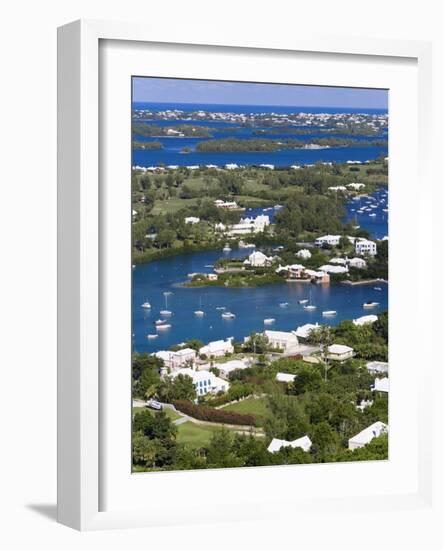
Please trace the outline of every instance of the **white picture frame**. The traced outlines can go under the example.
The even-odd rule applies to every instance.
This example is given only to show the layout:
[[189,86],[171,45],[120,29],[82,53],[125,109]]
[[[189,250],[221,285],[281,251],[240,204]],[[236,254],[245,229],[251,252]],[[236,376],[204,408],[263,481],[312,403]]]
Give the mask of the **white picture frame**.
[[[229,48],[229,55],[235,56],[245,52],[269,51],[282,56],[292,52],[304,52],[314,55],[365,56],[390,59],[392,64],[408,59],[416,63],[418,87],[418,150],[410,150],[417,155],[419,189],[425,190],[416,223],[425,234],[431,221],[424,215],[426,205],[432,200],[429,151],[431,116],[430,108],[431,46],[425,42],[318,36],[297,34],[296,38],[249,38],[199,35],[188,38],[185,30],[168,35],[161,29],[117,22],[79,21],[60,28],[58,39],[59,48],[58,71],[59,92],[58,113],[59,124],[58,159],[59,197],[58,201],[59,227],[58,254],[59,299],[58,314],[58,522],[80,530],[167,525],[216,521],[253,520],[285,516],[275,505],[279,492],[267,503],[266,490],[262,496],[254,495],[247,508],[241,499],[228,510],[219,504],[215,513],[202,503],[195,502],[180,512],[180,505],[154,509],[152,505],[130,507],[122,497],[122,505],[103,510],[103,483],[111,483],[103,465],[105,415],[110,412],[104,404],[108,398],[102,385],[103,366],[100,345],[103,301],[106,297],[106,285],[102,288],[104,246],[102,233],[108,227],[101,221],[110,214],[103,210],[111,205],[112,199],[104,204],[100,182],[100,157],[102,145],[100,137],[100,63],[104,62],[99,49],[105,40],[125,45],[129,53],[132,46],[142,43],[186,48],[191,43],[208,56],[217,48]],[[412,465],[418,473],[411,489],[383,494],[337,494],[331,491],[328,498],[314,490],[312,498],[292,499],[282,491],[281,502],[294,507],[299,514],[324,513],[333,505],[337,513],[345,514],[357,506],[366,514],[396,512],[406,509],[433,514],[432,402],[427,392],[434,377],[431,360],[420,374],[423,378],[417,388],[417,458]],[[283,482],[288,470],[266,468],[245,474],[241,470],[193,472],[192,475],[203,475],[213,483],[223,485],[223,476],[230,475],[235,482],[258,475],[266,477],[270,486]],[[432,248],[430,243],[420,249],[420,261],[426,260],[428,269],[432,266]],[[169,489],[191,473],[169,473]],[[432,289],[428,284],[421,300],[432,304]],[[426,271],[418,267],[415,273],[419,283],[426,281]],[[161,475],[155,474],[155,488],[163,483]],[[318,484],[323,483],[329,474],[325,467]],[[132,476],[131,485],[138,484],[137,476]],[[354,466],[347,464],[351,477]],[[428,349],[427,357],[432,359],[432,349]],[[182,490],[188,489],[185,481]]]

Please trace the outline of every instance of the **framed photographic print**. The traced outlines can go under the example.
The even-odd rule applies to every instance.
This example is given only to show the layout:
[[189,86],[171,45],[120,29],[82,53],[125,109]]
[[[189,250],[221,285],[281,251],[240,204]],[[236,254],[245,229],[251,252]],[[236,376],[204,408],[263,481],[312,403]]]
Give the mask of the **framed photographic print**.
[[[343,514],[355,507],[382,515],[402,508],[431,509],[431,405],[425,389],[432,376],[432,347],[404,345],[406,333],[418,341],[426,331],[420,320],[432,301],[430,285],[413,285],[427,277],[422,265],[432,266],[431,247],[421,245],[430,225],[423,213],[430,198],[426,144],[429,120],[429,47],[426,43],[301,37],[288,41],[211,40],[190,44],[186,37],[167,38],[137,25],[78,21],[59,30],[59,520],[71,526],[86,529],[285,517],[290,511],[327,513],[331,506]],[[420,381],[416,377],[416,364],[423,366]]]

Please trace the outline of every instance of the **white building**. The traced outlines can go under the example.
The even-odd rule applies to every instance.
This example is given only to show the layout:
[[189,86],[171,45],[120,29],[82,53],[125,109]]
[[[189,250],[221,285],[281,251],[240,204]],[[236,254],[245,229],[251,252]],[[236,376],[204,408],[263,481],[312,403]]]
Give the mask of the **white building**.
[[226,392],[229,388],[229,382],[215,376],[212,372],[206,371],[196,371],[190,368],[183,368],[175,371],[171,376],[175,379],[178,375],[189,376],[192,380],[198,396],[204,395],[208,393],[217,393],[221,391]]
[[365,315],[353,320],[353,324],[357,326],[362,326],[367,324],[371,324],[378,320],[378,319],[377,315],[369,314],[371,315]]
[[355,257],[349,260],[348,261],[348,265],[351,267],[359,269],[363,269],[367,267],[366,261],[363,258]]
[[259,251],[255,251],[249,255],[248,260],[245,261],[245,263],[248,262],[250,266],[257,267],[261,267],[265,266],[271,262],[271,258],[269,258],[263,253]]
[[269,216],[265,215],[260,215],[255,218],[242,218],[238,224],[229,225],[228,229],[227,234],[231,236],[240,235],[250,234],[263,232],[266,226],[270,224]]
[[341,236],[339,235],[325,235],[315,239],[315,244],[317,247],[321,247],[325,245],[336,246],[339,244]]
[[365,186],[365,184],[363,183],[350,183],[346,186],[348,187],[355,190],[359,190],[364,188]]
[[330,264],[339,265],[347,265],[348,261],[347,258],[337,257],[333,257],[335,258],[331,258],[329,261]]
[[349,271],[347,267],[342,265],[337,265],[327,264],[320,267],[319,270],[328,273],[337,274],[341,274],[348,273],[348,270]]
[[267,330],[262,333],[268,338],[270,346],[275,348],[279,348],[285,351],[292,350],[298,347],[298,339],[296,335],[292,332],[275,331]]
[[300,249],[296,254],[296,255],[298,258],[307,259],[311,258],[312,254],[311,253],[308,249]]
[[307,324],[301,326],[297,328],[294,332],[295,335],[299,338],[305,339],[309,337],[313,330],[317,330],[318,329],[320,325],[318,323],[314,324],[307,323]]
[[348,449],[353,450],[363,447],[372,441],[376,437],[378,437],[383,434],[388,433],[388,426],[382,422],[378,421],[363,430],[359,433],[348,440]]
[[248,368],[248,364],[243,360],[232,360],[225,363],[216,364],[216,366],[220,373],[220,377],[226,380],[229,379],[229,375],[236,370],[242,370]]
[[358,238],[360,239],[355,239],[355,244],[354,242],[355,250],[356,254],[369,255],[375,256],[377,253],[377,247],[376,242],[365,239]]
[[346,187],[344,186],[332,186],[327,188],[329,189],[327,190],[336,192],[341,191],[347,191]]
[[214,201],[214,205],[218,208],[226,209],[231,210],[235,209],[239,209],[239,207],[235,201],[224,201],[220,199],[218,199]]
[[159,351],[152,354],[156,357],[163,360],[164,363],[167,368],[174,369],[179,368],[187,364],[193,364],[195,361],[197,356],[196,351],[190,348],[186,348],[176,351]]
[[200,218],[191,216],[189,217],[185,217],[185,224],[196,224],[200,222]]
[[276,375],[276,380],[279,382],[287,383],[291,383],[295,381],[296,375],[292,374],[278,372]]
[[234,349],[232,342],[232,337],[225,340],[220,340],[211,342],[199,349],[199,355],[205,355],[210,358],[220,357],[224,356],[229,353],[233,353]]
[[312,445],[312,442],[309,437],[306,435],[302,437],[292,441],[288,441],[275,438],[273,438],[267,449],[269,452],[274,453],[278,452],[281,448],[286,447],[299,448],[308,453]]
[[328,353],[327,355],[330,360],[344,361],[353,357],[354,352],[353,348],[345,345],[337,344],[333,344],[328,347]]
[[389,393],[389,379],[390,378],[387,377],[383,378],[376,378],[375,381],[373,389],[376,391],[384,393]]
[[366,365],[367,370],[372,374],[379,373],[384,374],[388,374],[389,368],[388,362],[373,361],[372,362],[368,362]]

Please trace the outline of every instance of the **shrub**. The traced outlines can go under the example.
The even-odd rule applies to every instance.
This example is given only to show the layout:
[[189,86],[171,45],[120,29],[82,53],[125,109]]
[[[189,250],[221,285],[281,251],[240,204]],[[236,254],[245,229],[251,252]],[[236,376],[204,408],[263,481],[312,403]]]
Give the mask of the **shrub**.
[[196,419],[204,421],[240,425],[247,425],[256,426],[256,419],[253,415],[245,414],[241,414],[220,409],[215,409],[206,405],[196,405],[189,401],[185,400],[179,400],[174,402],[175,407],[181,412]]

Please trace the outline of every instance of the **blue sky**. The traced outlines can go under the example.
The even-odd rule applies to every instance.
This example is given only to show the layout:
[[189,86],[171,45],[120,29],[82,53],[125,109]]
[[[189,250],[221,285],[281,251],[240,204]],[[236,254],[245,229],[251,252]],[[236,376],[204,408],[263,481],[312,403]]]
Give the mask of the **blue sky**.
[[165,78],[133,77],[133,101],[173,103],[238,104],[251,105],[279,105],[318,107],[379,108],[386,109],[388,105],[388,91],[384,90],[335,87],[268,84],[171,79]]

